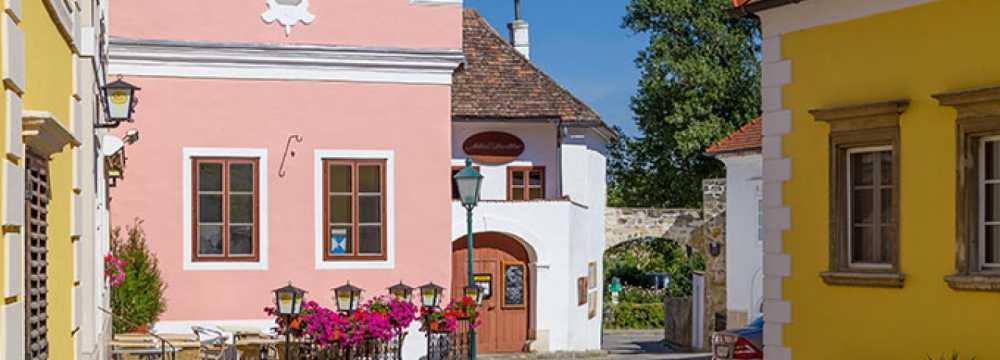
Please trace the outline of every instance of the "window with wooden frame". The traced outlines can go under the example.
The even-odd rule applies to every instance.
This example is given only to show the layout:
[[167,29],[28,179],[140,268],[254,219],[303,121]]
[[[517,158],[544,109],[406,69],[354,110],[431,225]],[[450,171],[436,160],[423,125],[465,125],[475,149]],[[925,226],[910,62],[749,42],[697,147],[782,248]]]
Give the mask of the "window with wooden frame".
[[258,158],[193,157],[192,161],[193,233],[192,262],[224,262],[233,261],[251,262],[258,261],[260,256],[259,195]]
[[903,287],[903,277],[899,268],[899,239],[898,235],[899,213],[899,117],[909,105],[907,100],[891,101],[809,111],[817,121],[828,123],[830,127],[829,144],[829,227],[829,270],[820,274],[825,282],[832,285],[842,285],[888,287]]
[[525,201],[545,198],[545,168],[540,166],[532,167],[528,166],[524,167],[513,167],[508,167],[507,186],[507,197],[509,201]]
[[988,87],[932,95],[941,105],[954,107],[958,114],[956,121],[956,161],[958,165],[956,181],[956,259],[956,272],[944,278],[951,288],[961,290],[1000,291],[1000,87]]
[[385,260],[387,255],[386,202],[386,160],[363,160],[329,159],[324,161],[324,217],[325,221],[324,244],[324,260],[330,261],[343,260]]
[[[460,200],[460,195],[458,189],[457,183],[453,177],[465,167],[463,166],[452,166],[451,171],[451,198],[454,200]],[[472,166],[478,172],[480,172],[480,166]]]

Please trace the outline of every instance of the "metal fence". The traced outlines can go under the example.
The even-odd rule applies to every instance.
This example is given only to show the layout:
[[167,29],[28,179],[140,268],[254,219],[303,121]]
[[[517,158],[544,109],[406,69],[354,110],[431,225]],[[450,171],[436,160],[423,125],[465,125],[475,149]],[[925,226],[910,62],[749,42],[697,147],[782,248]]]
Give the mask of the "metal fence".
[[459,319],[455,332],[429,332],[427,338],[427,350],[426,360],[463,360],[468,359],[469,343],[469,335],[471,328],[471,322],[466,319]]

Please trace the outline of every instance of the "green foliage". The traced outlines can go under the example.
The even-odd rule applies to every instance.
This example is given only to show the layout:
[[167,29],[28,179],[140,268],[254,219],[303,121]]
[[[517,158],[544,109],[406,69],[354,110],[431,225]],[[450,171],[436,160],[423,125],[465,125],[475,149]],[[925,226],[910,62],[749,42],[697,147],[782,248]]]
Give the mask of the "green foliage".
[[639,304],[621,303],[617,305],[607,305],[604,314],[605,314],[604,321],[605,328],[612,329],[662,329],[664,317],[664,304],[661,302],[657,304]]
[[[942,354],[941,356],[936,359],[940,360],[960,360],[962,359],[958,352],[953,352],[950,356]],[[931,357],[933,356],[927,355],[927,360],[935,360],[935,358]],[[975,356],[972,357],[968,359],[970,360],[976,360]]]
[[605,283],[610,283],[611,278],[618,277],[624,286],[651,288],[654,280],[646,273],[653,272],[669,273],[671,277],[671,285],[667,292],[667,296],[686,296],[691,294],[691,279],[692,271],[705,269],[705,260],[700,254],[694,253],[692,257],[687,256],[686,249],[678,245],[673,241],[660,238],[652,238],[644,240],[628,242],[614,247],[606,251],[604,257]]
[[759,30],[755,20],[745,17],[730,17],[722,9],[731,6],[731,0],[630,0],[622,26],[637,33],[650,34],[649,45],[637,55],[635,62],[643,73],[631,105],[641,136],[635,138],[621,137],[609,146],[609,205],[641,207],[696,207],[701,201],[700,187],[702,179],[722,176],[722,165],[718,160],[702,155],[706,148],[758,115],[760,106],[759,67]]
[[114,316],[113,328],[116,333],[126,332],[133,328],[150,324],[158,320],[159,316],[166,310],[163,295],[166,287],[161,278],[157,259],[149,250],[144,233],[141,227],[142,221],[136,218],[131,226],[126,227],[127,238],[121,238],[122,227],[117,227],[112,231],[111,240],[112,253],[117,257],[126,261],[125,270],[125,280],[122,285],[111,290],[111,305]]
[[[669,290],[665,289],[652,289],[629,286],[624,286],[619,295],[619,303],[642,304],[663,304],[664,300],[669,294]],[[605,299],[610,299],[610,294],[605,297]]]

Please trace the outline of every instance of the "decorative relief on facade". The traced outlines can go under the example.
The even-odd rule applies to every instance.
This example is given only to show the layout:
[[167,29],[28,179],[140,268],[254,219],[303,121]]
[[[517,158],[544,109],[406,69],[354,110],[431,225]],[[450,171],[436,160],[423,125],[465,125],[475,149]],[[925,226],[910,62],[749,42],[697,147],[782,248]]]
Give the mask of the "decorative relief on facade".
[[290,33],[292,27],[300,22],[304,24],[309,24],[315,19],[315,15],[309,13],[310,0],[265,0],[269,9],[262,14],[262,18],[264,22],[269,24],[276,21],[283,26],[287,37]]

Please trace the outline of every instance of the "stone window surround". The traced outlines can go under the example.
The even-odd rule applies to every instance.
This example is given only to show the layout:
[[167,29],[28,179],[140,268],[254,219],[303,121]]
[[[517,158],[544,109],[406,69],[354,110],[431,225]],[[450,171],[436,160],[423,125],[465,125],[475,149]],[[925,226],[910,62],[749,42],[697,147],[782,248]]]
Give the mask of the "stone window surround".
[[892,147],[893,159],[892,173],[895,180],[893,191],[893,213],[898,235],[900,200],[900,152],[899,117],[909,106],[909,100],[898,99],[888,101],[810,110],[810,114],[818,121],[828,123],[830,127],[829,144],[829,169],[830,174],[829,189],[829,270],[819,274],[826,284],[835,285],[899,288],[903,286],[904,275],[900,272],[899,257],[899,237],[892,243],[889,256],[891,267],[885,268],[853,267],[849,263],[847,227],[845,223],[847,218],[846,169],[848,150],[858,148],[888,145]]
[[953,107],[957,110],[956,127],[956,166],[960,166],[956,171],[956,200],[955,273],[944,277],[945,282],[954,290],[1000,291],[1000,272],[980,270],[978,262],[978,207],[979,199],[977,177],[979,139],[1000,134],[1000,86],[980,88],[968,89],[931,95],[943,106]]

